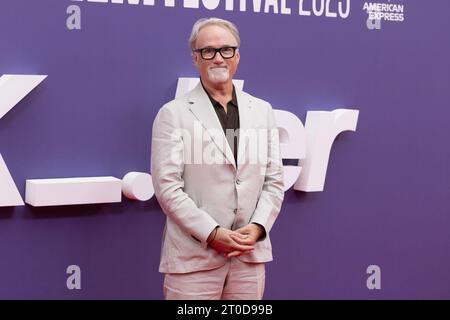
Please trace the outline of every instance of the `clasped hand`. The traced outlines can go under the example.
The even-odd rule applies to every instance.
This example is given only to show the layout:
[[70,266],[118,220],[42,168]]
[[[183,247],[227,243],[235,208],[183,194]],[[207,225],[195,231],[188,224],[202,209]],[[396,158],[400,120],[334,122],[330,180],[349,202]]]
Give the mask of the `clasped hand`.
[[217,232],[213,240],[209,244],[211,247],[228,258],[235,257],[251,252],[254,248],[254,245],[264,232],[263,228],[256,224],[252,223],[233,231],[225,228],[219,227],[216,232]]

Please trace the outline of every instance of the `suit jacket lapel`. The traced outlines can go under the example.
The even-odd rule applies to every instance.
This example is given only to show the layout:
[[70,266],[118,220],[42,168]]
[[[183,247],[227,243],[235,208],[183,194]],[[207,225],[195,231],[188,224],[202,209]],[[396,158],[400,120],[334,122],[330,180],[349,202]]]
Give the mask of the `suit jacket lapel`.
[[239,117],[240,127],[240,131],[238,147],[238,156],[237,158],[238,164],[244,163],[245,152],[247,148],[248,140],[246,137],[249,129],[250,131],[252,127],[252,117],[251,112],[252,106],[252,102],[251,98],[246,95],[244,95],[242,91],[236,89],[236,95],[238,103]]
[[194,115],[208,133],[213,141],[231,164],[236,168],[234,157],[231,149],[227,141],[222,127],[209,98],[208,97],[200,82],[190,93],[188,99],[188,108]]

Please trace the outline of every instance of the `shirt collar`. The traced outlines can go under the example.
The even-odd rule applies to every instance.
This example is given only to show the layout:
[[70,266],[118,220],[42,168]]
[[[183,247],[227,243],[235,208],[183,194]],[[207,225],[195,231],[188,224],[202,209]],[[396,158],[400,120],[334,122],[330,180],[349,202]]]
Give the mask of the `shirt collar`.
[[[217,106],[218,104],[220,107],[220,103],[213,98],[204,86],[201,80],[200,78],[200,80],[201,84],[204,90],[207,94],[213,106]],[[233,106],[238,107],[237,99],[236,94],[235,87],[233,84],[232,99],[227,103],[230,104],[230,102]]]

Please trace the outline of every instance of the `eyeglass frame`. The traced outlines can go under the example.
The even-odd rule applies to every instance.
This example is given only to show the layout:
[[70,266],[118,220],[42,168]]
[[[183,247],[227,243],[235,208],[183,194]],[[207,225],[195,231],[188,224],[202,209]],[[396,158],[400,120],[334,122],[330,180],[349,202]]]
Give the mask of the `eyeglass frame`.
[[[223,46],[225,47],[216,48],[210,47],[206,47],[198,49],[194,49],[193,52],[198,52],[202,58],[202,59],[207,60],[213,60],[216,56],[218,52],[222,58],[225,59],[230,59],[234,57],[236,53],[236,51],[240,48],[236,46]],[[202,51],[206,49],[211,49],[215,51],[214,54],[211,58],[204,58],[203,53]],[[230,57],[224,57],[221,51],[222,49],[226,49],[227,48],[232,48],[233,50],[233,55]]]

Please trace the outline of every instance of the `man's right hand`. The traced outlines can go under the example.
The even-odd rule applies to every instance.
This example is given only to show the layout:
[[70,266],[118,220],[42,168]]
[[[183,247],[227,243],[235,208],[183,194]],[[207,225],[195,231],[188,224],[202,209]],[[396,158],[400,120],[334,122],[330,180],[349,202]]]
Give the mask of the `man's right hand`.
[[231,235],[237,238],[243,238],[243,241],[246,236],[234,231],[225,228],[219,227],[216,231],[212,231],[217,233],[214,238],[208,245],[220,253],[227,254],[231,252],[239,251],[243,253],[248,252],[255,248],[251,245],[246,245],[240,244],[233,239]]

